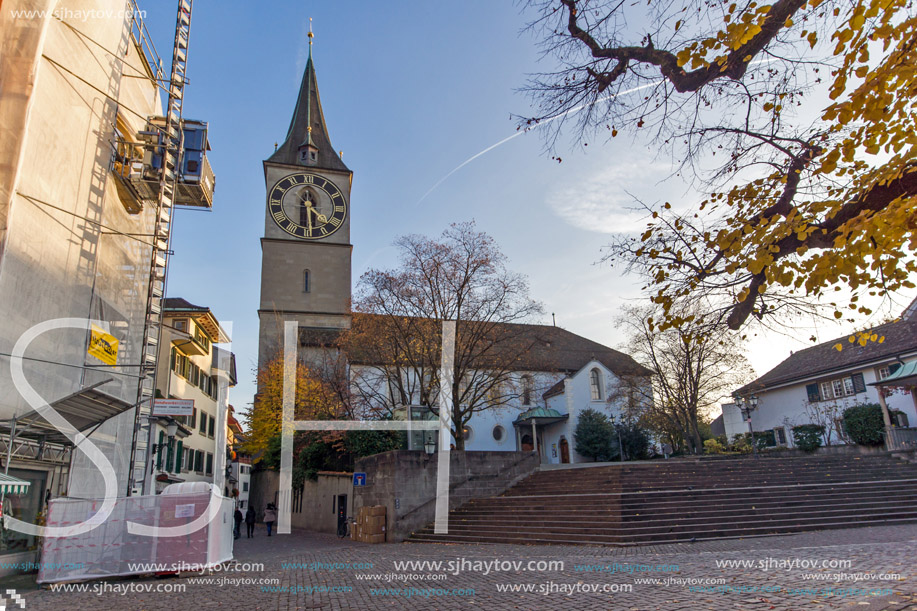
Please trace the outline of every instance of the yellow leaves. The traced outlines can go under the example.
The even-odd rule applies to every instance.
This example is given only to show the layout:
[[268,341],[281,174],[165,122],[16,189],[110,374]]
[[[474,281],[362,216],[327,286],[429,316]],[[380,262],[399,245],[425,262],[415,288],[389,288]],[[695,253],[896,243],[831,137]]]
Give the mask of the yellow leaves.
[[817,42],[817,33],[813,31],[813,32],[809,33],[807,37],[807,41],[809,42],[810,46],[810,48],[814,48]]
[[858,30],[862,28],[865,23],[865,15],[861,12],[857,12],[850,21],[850,30],[852,36],[852,30]]
[[676,32],[678,31],[683,23],[683,21],[682,20],[678,20],[675,25],[675,28],[674,28]]

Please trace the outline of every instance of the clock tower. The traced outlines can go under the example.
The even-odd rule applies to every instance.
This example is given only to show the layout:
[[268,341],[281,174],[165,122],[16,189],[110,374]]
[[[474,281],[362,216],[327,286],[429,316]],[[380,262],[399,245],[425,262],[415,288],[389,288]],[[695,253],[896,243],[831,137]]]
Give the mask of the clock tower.
[[266,188],[265,223],[262,251],[261,289],[259,312],[259,368],[276,356],[282,345],[284,321],[297,320],[301,328],[321,333],[348,328],[350,324],[351,276],[350,211],[350,196],[352,173],[333,149],[323,115],[312,56],[312,31],[309,31],[309,55],[292,118],[285,140],[263,164]]

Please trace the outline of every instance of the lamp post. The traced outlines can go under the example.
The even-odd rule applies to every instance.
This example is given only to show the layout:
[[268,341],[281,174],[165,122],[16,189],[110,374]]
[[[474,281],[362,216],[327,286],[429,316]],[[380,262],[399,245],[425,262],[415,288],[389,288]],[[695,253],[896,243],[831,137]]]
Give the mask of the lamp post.
[[749,431],[751,435],[751,441],[754,459],[758,460],[757,443],[754,434],[751,414],[756,408],[758,404],[758,398],[755,394],[745,397],[735,395],[734,399],[748,425]]
[[610,414],[610,420],[616,432],[619,445],[619,461],[623,463],[624,461],[624,450],[620,432],[620,428],[616,422],[614,414]]

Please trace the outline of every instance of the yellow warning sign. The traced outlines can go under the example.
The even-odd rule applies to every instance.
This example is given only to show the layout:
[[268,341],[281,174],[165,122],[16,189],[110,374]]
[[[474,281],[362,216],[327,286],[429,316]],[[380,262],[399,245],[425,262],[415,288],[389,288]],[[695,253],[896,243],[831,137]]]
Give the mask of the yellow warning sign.
[[87,350],[88,354],[97,358],[106,364],[113,366],[117,364],[119,341],[116,337],[107,333],[102,329],[92,324],[90,342]]

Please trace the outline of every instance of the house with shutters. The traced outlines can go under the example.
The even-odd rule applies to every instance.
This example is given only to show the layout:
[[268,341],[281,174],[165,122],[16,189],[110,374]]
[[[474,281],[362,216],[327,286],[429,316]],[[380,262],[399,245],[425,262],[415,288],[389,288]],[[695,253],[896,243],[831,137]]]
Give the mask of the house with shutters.
[[[793,353],[776,367],[736,392],[739,397],[757,396],[757,407],[751,413],[753,431],[758,432],[773,431],[773,444],[793,447],[792,426],[812,423],[826,426],[825,443],[835,444],[847,442],[842,423],[844,409],[857,404],[879,403],[879,391],[874,384],[895,373],[903,365],[917,362],[917,299],[896,320],[874,327],[870,334],[874,339],[862,345],[848,335]],[[907,387],[883,388],[893,427],[911,427],[917,425],[917,394]],[[724,424],[728,438],[749,430],[734,404],[723,405]]]

